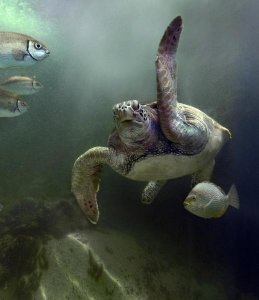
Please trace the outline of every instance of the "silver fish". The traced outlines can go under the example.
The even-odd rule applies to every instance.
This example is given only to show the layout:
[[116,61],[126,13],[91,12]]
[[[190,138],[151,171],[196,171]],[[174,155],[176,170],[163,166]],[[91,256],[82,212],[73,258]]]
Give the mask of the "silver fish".
[[13,76],[9,78],[2,82],[0,82],[0,89],[17,94],[18,95],[30,95],[35,93],[39,91],[43,86],[41,83],[29,77],[23,76]]
[[0,117],[15,117],[27,112],[28,108],[28,107],[27,103],[23,101],[18,97],[15,95],[0,90]]
[[48,56],[50,52],[45,45],[31,37],[23,34],[12,32],[0,32],[0,68],[4,68],[22,66],[31,65],[37,62],[42,60]]
[[184,206],[188,211],[197,216],[204,218],[219,218],[223,216],[227,210],[228,206],[232,206],[238,209],[239,207],[239,199],[237,191],[234,184],[232,185],[228,194],[226,195],[222,189],[214,184],[210,182],[203,182],[196,185],[191,191],[187,197],[184,201]]

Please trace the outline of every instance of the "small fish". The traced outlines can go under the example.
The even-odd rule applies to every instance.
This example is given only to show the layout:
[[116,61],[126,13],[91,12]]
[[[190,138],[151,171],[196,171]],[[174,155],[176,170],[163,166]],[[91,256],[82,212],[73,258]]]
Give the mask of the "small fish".
[[203,182],[197,184],[191,191],[183,203],[186,210],[197,216],[204,218],[218,218],[222,217],[225,213],[229,205],[239,209],[239,199],[237,191],[234,184],[232,185],[228,194],[226,195],[222,189],[214,184],[210,182]]
[[9,78],[2,82],[0,82],[0,89],[17,94],[18,95],[30,95],[35,93],[39,91],[43,86],[41,83],[29,77],[23,76],[13,76]]
[[0,32],[0,68],[4,68],[22,66],[31,65],[46,58],[50,53],[46,46],[40,42],[29,36],[23,34],[12,32]]
[[15,95],[0,90],[0,117],[15,117],[27,112],[28,108],[28,107],[27,103],[23,101],[18,97]]

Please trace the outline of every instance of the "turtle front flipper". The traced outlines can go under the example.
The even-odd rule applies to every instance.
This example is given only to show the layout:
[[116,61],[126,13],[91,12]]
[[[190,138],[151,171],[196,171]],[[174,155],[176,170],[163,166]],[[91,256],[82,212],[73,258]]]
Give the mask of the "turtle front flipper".
[[[176,79],[176,63],[175,58],[179,42],[181,32],[182,32],[183,25],[182,24],[182,20],[181,16],[178,16],[170,23],[165,32],[160,42],[157,55],[159,57],[163,57],[166,61],[168,67],[172,78]],[[175,79],[175,83],[176,85],[176,81]]]
[[160,180],[158,181],[152,181],[148,182],[148,183],[144,189],[142,193],[142,198],[141,202],[144,204],[151,204],[165,184],[166,184],[167,180]]
[[101,171],[104,164],[112,165],[112,162],[114,158],[114,150],[110,148],[106,147],[95,147],[90,149],[80,156],[77,159],[74,164],[72,172],[72,191],[75,196],[78,203],[80,207],[87,217],[91,223],[96,224],[99,218],[99,212],[97,200],[97,193],[99,188],[100,176]]
[[172,141],[177,140],[177,136],[172,136],[167,128],[167,123],[171,122],[172,116],[174,119],[177,115],[176,109],[177,103],[177,84],[176,73],[177,67],[175,58],[182,29],[182,18],[179,16],[173,20],[167,28],[160,42],[158,50],[156,62],[157,96],[157,103],[161,125],[163,131],[167,138]]
[[159,46],[156,62],[157,86],[157,103],[160,125],[163,132],[167,139],[174,143],[178,144],[190,154],[200,152],[206,144],[208,139],[207,127],[202,115],[197,115],[193,110],[189,110],[185,107],[178,103],[177,98],[176,62],[175,58],[182,29],[182,21],[181,17],[177,17],[170,24],[164,34]]

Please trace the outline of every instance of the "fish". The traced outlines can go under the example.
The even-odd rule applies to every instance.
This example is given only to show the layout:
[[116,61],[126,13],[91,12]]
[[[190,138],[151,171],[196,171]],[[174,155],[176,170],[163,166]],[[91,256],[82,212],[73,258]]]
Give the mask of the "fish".
[[17,96],[13,94],[3,91],[0,90],[0,117],[15,117],[20,115],[28,111],[28,104]]
[[195,215],[199,217],[208,219],[211,218],[219,218],[223,216],[227,210],[229,206],[235,207],[236,209],[240,209],[239,197],[235,185],[233,184],[230,189],[228,194],[226,195],[224,191],[218,186],[211,182],[201,182],[194,186],[194,187],[188,195],[184,201],[184,206],[186,210]]
[[0,83],[0,89],[13,93],[17,95],[30,95],[35,93],[39,91],[43,86],[41,83],[32,78],[24,76],[13,76],[1,82]]
[[0,68],[4,68],[15,67],[30,65],[34,64],[44,59],[49,56],[50,52],[44,44],[27,35],[19,33],[13,32],[0,32]]

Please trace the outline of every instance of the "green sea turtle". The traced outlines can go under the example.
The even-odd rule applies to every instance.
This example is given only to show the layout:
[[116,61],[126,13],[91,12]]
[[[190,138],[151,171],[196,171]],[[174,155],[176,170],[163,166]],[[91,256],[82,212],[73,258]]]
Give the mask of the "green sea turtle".
[[72,172],[72,190],[81,208],[91,223],[97,224],[99,213],[96,195],[99,187],[100,175],[103,166],[107,164],[114,170],[129,179],[148,182],[142,194],[142,202],[147,204],[151,203],[168,179],[176,178],[188,175],[194,175],[196,183],[205,180],[209,180],[214,166],[214,159],[226,140],[231,137],[229,130],[222,126],[203,112],[191,106],[177,102],[176,63],[175,58],[182,27],[182,20],[179,15],[170,24],[164,34],[159,46],[156,62],[157,88],[157,101],[149,104],[141,104],[136,100],[127,101],[117,104],[113,107],[115,127],[109,138],[107,147],[95,147],[88,150],[75,161]]

